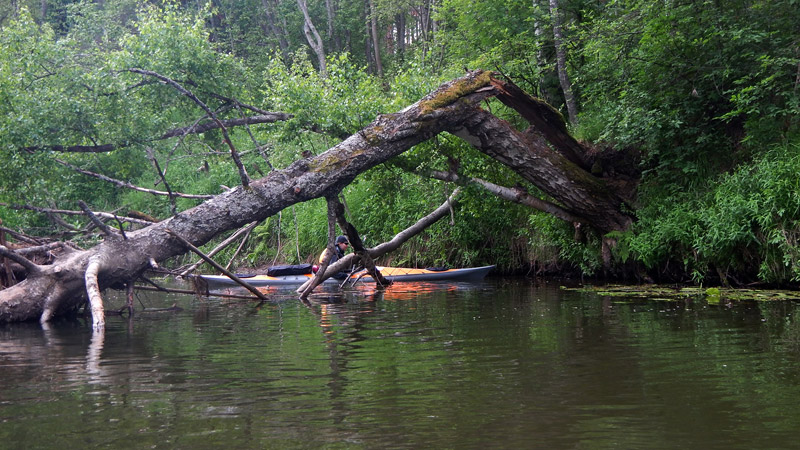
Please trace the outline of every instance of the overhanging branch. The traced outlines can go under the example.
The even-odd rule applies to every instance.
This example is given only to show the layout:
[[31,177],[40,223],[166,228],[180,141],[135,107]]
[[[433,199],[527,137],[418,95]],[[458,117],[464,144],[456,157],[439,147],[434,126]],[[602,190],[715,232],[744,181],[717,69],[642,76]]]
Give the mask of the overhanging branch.
[[[69,146],[62,145],[42,146],[35,146],[25,147],[24,150],[32,152],[45,150],[49,151],[65,153],[107,153],[117,149],[128,147],[136,142],[128,144],[75,145]],[[271,113],[267,112],[267,114],[261,114],[257,116],[224,120],[219,121],[224,127],[229,128],[247,124],[248,125],[272,123],[291,119],[293,115],[285,113]],[[170,130],[160,136],[155,140],[162,140],[187,134],[198,134],[220,128],[219,122],[209,122],[195,126],[183,127]]]
[[156,78],[162,82],[171,86],[177,90],[182,94],[188,97],[205,111],[219,127],[222,132],[224,140],[230,149],[231,156],[239,171],[240,178],[244,187],[249,187],[250,180],[235,148],[228,134],[225,126],[218,118],[215,112],[211,109],[190,91],[186,89],[177,82],[167,77],[152,71],[135,68],[130,68],[128,71]]
[[546,201],[531,195],[522,188],[510,188],[492,183],[483,179],[472,177],[468,177],[451,172],[437,171],[430,171],[425,174],[432,178],[464,185],[471,183],[481,186],[488,191],[505,200],[526,206],[552,215],[562,220],[572,223],[580,222],[580,219],[554,203]]
[[167,192],[144,188],[119,180],[114,179],[101,174],[100,174],[83,169],[56,158],[55,161],[80,173],[89,176],[114,184],[118,186],[155,195],[167,196],[171,195],[176,197],[205,200],[213,197],[213,195],[186,194],[174,192]]

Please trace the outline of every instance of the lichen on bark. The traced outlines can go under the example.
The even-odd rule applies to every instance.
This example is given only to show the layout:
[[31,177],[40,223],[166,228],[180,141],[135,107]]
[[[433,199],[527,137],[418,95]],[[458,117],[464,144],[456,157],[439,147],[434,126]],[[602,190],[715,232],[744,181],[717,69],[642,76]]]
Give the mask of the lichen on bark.
[[465,77],[454,82],[445,88],[434,93],[430,98],[420,101],[419,108],[421,115],[427,115],[441,108],[454,103],[463,97],[476,91],[477,90],[490,84],[492,79],[492,72],[488,71],[478,71],[474,77]]

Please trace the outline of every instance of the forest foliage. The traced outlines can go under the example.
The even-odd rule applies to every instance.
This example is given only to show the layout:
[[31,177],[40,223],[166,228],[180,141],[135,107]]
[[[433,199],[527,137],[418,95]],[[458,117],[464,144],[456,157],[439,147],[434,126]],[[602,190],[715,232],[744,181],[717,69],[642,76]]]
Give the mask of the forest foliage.
[[[21,209],[19,205],[74,210],[81,199],[96,211],[139,212],[162,219],[196,204],[201,200],[160,196],[124,188],[76,171],[75,167],[146,188],[191,194],[216,194],[241,182],[219,129],[162,140],[162,134],[201,121],[206,113],[174,87],[130,69],[149,71],[180,83],[224,119],[240,118],[260,110],[292,114],[289,120],[229,129],[231,139],[251,177],[262,176],[309,153],[321,153],[371,122],[377,115],[400,111],[442,82],[475,68],[494,70],[566,114],[565,86],[574,94],[578,115],[569,130],[594,151],[636,156],[641,174],[630,230],[613,233],[616,271],[659,281],[744,284],[749,282],[800,283],[800,3],[796,0],[653,1],[517,0],[261,0],[161,1],[15,0],[0,7],[0,211],[4,226],[34,235],[64,235],[89,245],[99,238],[80,214],[54,220],[53,215]],[[526,207],[505,202],[474,185],[468,185],[451,219],[436,224],[384,262],[419,266],[496,264],[506,272],[602,275],[601,236],[588,230],[579,239],[572,225]],[[442,135],[361,176],[341,193],[350,219],[370,246],[382,242],[443,202],[456,186],[419,175],[427,170],[443,170],[457,162],[459,173],[541,194],[509,170],[452,135]],[[256,227],[235,266],[312,261],[327,241],[325,202],[320,200],[296,205]],[[485,106],[521,128],[526,124],[492,100]],[[105,152],[66,152],[65,146],[113,146]],[[556,17],[563,38],[553,37]],[[559,67],[558,50],[565,52],[565,65]],[[312,26],[321,39],[306,38]]]

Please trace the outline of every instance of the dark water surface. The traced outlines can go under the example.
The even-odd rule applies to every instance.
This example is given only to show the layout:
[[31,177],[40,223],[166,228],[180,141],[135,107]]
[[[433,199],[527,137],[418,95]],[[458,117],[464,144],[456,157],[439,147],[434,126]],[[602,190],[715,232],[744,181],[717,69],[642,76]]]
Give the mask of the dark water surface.
[[[676,302],[610,299],[530,281],[492,278],[477,284],[398,284],[383,294],[364,288],[342,295],[317,295],[308,308],[285,291],[271,294],[275,300],[257,308],[250,302],[140,293],[134,318],[108,316],[104,335],[94,335],[85,320],[55,323],[45,330],[37,324],[0,325],[0,448],[137,448],[233,449],[292,448],[623,448],[739,449],[800,448],[800,324],[795,320],[798,304],[790,302],[747,303],[713,307],[700,300]],[[182,311],[145,311],[174,304]],[[109,310],[122,302],[107,298]]]

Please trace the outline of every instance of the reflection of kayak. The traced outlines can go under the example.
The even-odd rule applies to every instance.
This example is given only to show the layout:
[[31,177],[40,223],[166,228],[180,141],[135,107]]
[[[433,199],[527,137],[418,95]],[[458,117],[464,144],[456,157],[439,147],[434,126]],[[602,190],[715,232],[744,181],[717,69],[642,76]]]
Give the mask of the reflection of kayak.
[[[387,279],[395,282],[416,281],[481,281],[495,265],[481,267],[439,270],[407,268],[383,267],[377,266],[381,273]],[[313,276],[308,274],[280,275],[276,276],[264,275],[237,275],[244,281],[253,286],[294,285],[299,285],[305,283]],[[224,275],[200,275],[201,278],[207,281],[210,287],[239,286],[235,281]],[[354,280],[359,279],[366,281],[372,281],[372,277],[362,270],[349,277]],[[344,280],[329,278],[325,283],[340,283]]]

